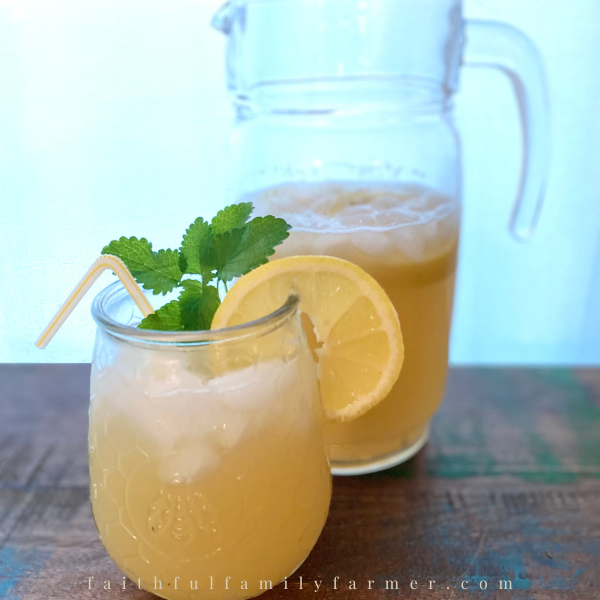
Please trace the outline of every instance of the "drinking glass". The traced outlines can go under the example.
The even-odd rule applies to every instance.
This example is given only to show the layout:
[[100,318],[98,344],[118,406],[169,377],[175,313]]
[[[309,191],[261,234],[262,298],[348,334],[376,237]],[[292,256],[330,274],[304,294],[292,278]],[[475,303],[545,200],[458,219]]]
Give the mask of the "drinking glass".
[[93,303],[92,314],[98,326],[92,365],[89,440],[92,509],[103,545],[121,570],[143,588],[167,599],[216,598],[238,599],[254,596],[288,576],[306,559],[325,523],[331,495],[331,478],[323,432],[323,414],[314,365],[303,331],[295,297],[271,315],[251,323],[222,330],[194,332],[165,332],[136,329],[140,316],[120,282],[102,290]]

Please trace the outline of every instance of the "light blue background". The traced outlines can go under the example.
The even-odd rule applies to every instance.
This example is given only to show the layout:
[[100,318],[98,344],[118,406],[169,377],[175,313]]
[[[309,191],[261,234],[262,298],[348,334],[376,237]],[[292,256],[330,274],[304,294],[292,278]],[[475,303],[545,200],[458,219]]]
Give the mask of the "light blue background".
[[[224,40],[207,26],[219,0],[0,0],[0,362],[88,361],[91,356],[94,326],[89,315],[90,294],[44,352],[34,348],[35,339],[107,241],[121,235],[145,235],[158,247],[178,245],[183,228],[198,215],[211,216],[223,202],[228,131],[231,114],[225,93],[223,61]],[[536,238],[526,245],[513,241],[506,229],[517,181],[521,152],[517,113],[508,83],[500,73],[464,69],[456,114],[463,135],[465,210],[451,354],[453,363],[600,363],[600,2],[596,0],[473,0],[466,3],[466,16],[502,20],[523,29],[541,49],[547,64],[553,115],[553,156],[546,203]],[[94,287],[94,292],[113,279],[106,273]]]

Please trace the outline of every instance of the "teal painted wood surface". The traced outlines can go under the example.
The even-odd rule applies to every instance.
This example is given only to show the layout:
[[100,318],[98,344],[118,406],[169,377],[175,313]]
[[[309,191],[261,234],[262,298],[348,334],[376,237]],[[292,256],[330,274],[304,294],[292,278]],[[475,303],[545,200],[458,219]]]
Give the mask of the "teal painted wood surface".
[[[287,590],[281,585],[265,595],[265,599],[305,598],[338,599],[422,598],[444,600],[460,598],[562,600],[600,600],[600,370],[460,368],[451,370],[445,402],[434,420],[430,442],[416,458],[403,465],[369,477],[335,478],[332,505],[326,528],[311,555],[289,581]],[[89,503],[86,444],[89,365],[0,365],[0,597],[12,600],[153,598],[126,580],[106,554],[94,528]],[[356,590],[349,590],[350,580],[356,583]]]

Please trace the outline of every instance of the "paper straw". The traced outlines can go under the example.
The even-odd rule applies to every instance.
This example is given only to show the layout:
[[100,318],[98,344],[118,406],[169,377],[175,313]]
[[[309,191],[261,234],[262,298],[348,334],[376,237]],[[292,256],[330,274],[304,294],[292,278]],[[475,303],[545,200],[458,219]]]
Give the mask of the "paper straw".
[[106,254],[96,260],[42,333],[36,342],[36,346],[41,349],[45,348],[50,341],[95,281],[107,269],[112,270],[118,277],[142,313],[144,317],[155,312],[145,295],[121,259],[113,255]]

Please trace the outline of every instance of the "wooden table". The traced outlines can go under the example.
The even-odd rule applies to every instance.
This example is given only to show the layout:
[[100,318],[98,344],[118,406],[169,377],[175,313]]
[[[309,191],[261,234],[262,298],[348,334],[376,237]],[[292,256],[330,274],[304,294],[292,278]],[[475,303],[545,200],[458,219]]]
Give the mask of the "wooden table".
[[[325,530],[310,557],[290,580],[289,590],[280,586],[262,598],[346,599],[423,598],[434,600],[468,598],[600,599],[600,370],[460,368],[450,372],[446,402],[434,421],[431,441],[417,457],[403,466],[372,476],[335,479],[331,511]],[[129,581],[121,591],[122,576],[106,554],[94,528],[89,503],[86,447],[89,365],[0,365],[0,599],[152,599]],[[499,591],[501,581],[510,582],[513,591]],[[386,589],[386,581],[397,580],[399,589]],[[112,590],[103,590],[104,581],[111,581]],[[355,580],[357,590],[348,590],[350,580]],[[94,588],[89,590],[88,577],[94,576]],[[314,580],[323,582],[316,593]],[[299,576],[303,576],[303,589],[299,590]]]

